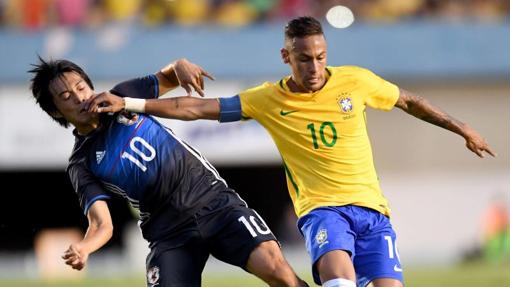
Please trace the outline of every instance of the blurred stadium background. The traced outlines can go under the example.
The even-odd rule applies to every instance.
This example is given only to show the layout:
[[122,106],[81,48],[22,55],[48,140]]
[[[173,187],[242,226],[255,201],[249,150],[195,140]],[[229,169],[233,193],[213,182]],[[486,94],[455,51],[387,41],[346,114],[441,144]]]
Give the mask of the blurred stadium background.
[[[0,0],[0,9],[0,286],[143,286],[146,246],[139,233],[131,211],[121,200],[110,202],[116,226],[114,238],[105,248],[91,257],[87,270],[80,273],[68,270],[59,258],[69,241],[80,237],[87,225],[64,170],[73,141],[71,130],[61,129],[36,107],[30,95],[27,71],[38,56],[71,59],[86,69],[98,91],[106,90],[118,81],[154,72],[168,62],[183,57],[200,64],[218,79],[206,82],[207,97],[230,96],[241,90],[266,80],[275,81],[288,74],[288,68],[279,59],[284,23],[296,15],[312,15],[324,21],[325,12],[334,5],[345,5],[355,13],[356,21],[347,29],[334,29],[324,22],[325,33],[329,44],[329,65],[361,65],[411,91],[415,91],[480,131],[498,154],[498,158],[481,160],[465,149],[463,139],[396,111],[389,113],[368,110],[369,130],[382,187],[393,209],[393,223],[399,237],[399,251],[406,268],[407,286],[510,286],[510,238],[509,234],[510,166],[509,146],[510,102],[510,0],[501,0],[192,0]],[[209,158],[228,182],[263,216],[281,241],[290,262],[303,277],[310,279],[308,262],[286,191],[284,174],[277,151],[265,131],[253,122],[220,125],[204,121],[189,123],[163,120]],[[260,282],[240,270],[211,259],[206,268],[204,286],[261,286]],[[181,89],[172,95],[184,94]]]

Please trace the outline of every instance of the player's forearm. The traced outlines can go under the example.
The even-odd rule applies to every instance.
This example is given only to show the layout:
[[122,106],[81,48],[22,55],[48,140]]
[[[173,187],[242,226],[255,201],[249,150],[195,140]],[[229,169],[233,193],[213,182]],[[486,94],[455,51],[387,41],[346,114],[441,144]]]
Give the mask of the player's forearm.
[[106,223],[102,223],[98,224],[90,225],[89,226],[86,233],[80,244],[83,250],[87,252],[88,254],[92,253],[96,251],[106,244],[111,238],[113,233],[113,225]]
[[427,122],[446,129],[465,137],[471,128],[466,124],[452,117],[422,97],[413,94],[405,90],[401,90],[400,97],[397,102],[396,106],[400,108],[409,114]]
[[202,119],[217,120],[219,117],[219,102],[215,99],[205,99],[190,97],[174,97],[176,98],[156,99],[145,100],[145,113],[160,117],[184,120],[193,120]]

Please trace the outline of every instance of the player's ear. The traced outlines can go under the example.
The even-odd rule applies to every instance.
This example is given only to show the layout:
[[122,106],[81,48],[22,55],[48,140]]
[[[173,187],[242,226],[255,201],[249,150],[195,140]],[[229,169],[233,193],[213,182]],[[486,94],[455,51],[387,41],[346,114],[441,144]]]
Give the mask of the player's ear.
[[282,59],[285,64],[288,64],[290,62],[289,57],[289,53],[287,49],[283,48],[280,50]]

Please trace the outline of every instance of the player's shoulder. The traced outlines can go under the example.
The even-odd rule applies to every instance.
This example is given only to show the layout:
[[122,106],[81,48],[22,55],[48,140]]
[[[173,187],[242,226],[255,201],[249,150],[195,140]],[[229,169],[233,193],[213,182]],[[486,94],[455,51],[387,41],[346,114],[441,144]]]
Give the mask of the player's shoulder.
[[327,68],[330,69],[331,77],[336,80],[344,82],[346,81],[358,83],[365,83],[374,81],[380,78],[372,71],[364,67],[358,66],[348,65],[344,65],[346,66],[330,67]]
[[262,95],[273,92],[276,86],[276,84],[271,82],[263,82],[263,83],[256,86],[251,87],[240,93],[241,94],[253,96],[256,95]]

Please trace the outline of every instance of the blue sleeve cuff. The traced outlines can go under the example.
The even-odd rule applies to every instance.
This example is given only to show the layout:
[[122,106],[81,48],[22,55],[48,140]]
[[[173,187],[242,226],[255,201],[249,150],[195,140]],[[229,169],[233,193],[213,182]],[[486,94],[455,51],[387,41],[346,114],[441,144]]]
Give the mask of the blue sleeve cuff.
[[220,107],[220,111],[219,122],[230,122],[242,120],[241,119],[242,114],[241,103],[239,95],[237,95],[229,98],[219,98]]
[[110,199],[110,196],[106,195],[97,195],[97,196],[93,198],[87,202],[84,208],[84,213],[86,217],[88,210],[93,203],[98,200],[103,199]]

